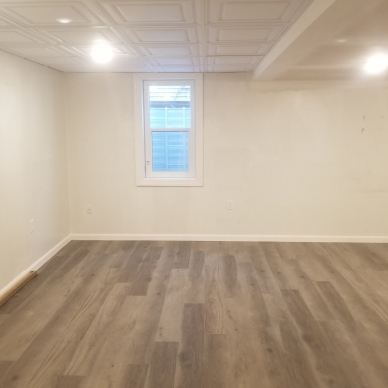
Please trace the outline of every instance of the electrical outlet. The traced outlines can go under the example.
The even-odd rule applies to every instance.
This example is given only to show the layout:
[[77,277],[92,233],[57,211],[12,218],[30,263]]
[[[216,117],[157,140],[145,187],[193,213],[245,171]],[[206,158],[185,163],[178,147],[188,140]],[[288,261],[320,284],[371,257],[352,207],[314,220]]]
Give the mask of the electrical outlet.
[[93,214],[92,206],[91,205],[87,205],[86,212],[88,214]]
[[233,210],[233,200],[227,200],[227,210]]
[[30,222],[30,233],[33,233],[34,231],[34,219],[31,219]]

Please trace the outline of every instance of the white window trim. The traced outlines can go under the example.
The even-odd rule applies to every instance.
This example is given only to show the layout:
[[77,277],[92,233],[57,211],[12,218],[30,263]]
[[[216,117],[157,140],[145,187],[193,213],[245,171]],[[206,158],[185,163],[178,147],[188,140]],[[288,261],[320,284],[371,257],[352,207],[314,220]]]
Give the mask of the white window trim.
[[[147,178],[164,178],[165,180],[167,174],[174,175],[170,178],[192,178],[196,176],[195,171],[195,161],[196,157],[195,153],[196,143],[196,119],[195,115],[196,109],[196,103],[195,99],[196,93],[196,89],[195,80],[191,79],[177,80],[169,78],[168,80],[147,80],[143,82],[144,100],[144,117],[146,161],[146,174]],[[190,128],[182,127],[178,127],[172,128],[168,127],[162,128],[151,128],[149,117],[150,112],[148,87],[152,85],[161,85],[163,84],[169,84],[177,86],[189,85],[191,88],[191,124]],[[152,134],[155,130],[159,132],[187,132],[189,136],[189,154],[190,158],[189,163],[189,171],[173,172],[156,172],[152,171]]]
[[[136,73],[134,76],[134,105],[135,131],[136,165],[136,180],[137,186],[203,186],[203,75],[196,73]],[[194,103],[195,109],[195,177],[175,177],[171,178],[155,177],[147,177],[146,172],[146,150],[144,112],[144,97],[143,82],[154,80],[192,80],[195,84],[195,99]]]

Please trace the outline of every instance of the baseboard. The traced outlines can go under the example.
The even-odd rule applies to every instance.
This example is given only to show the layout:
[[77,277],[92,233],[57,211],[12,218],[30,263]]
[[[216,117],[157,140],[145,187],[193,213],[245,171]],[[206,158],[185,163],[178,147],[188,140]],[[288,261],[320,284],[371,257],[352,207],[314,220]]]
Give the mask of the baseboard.
[[69,235],[61,241],[35,262],[15,278],[7,285],[2,289],[0,291],[0,297],[7,292],[24,277],[31,271],[36,271],[55,255],[60,250],[67,244],[72,240],[71,234]]
[[263,242],[342,242],[365,243],[388,243],[388,236],[330,236],[308,235],[219,235],[197,234],[71,234],[71,240],[137,240],[160,241],[208,241]]
[[307,235],[221,235],[199,234],[71,234],[65,238],[56,245],[8,284],[0,290],[0,297],[8,291],[24,277],[29,272],[38,270],[42,266],[67,244],[72,240],[137,240],[160,241],[213,241],[258,242],[338,242],[361,243],[388,243],[388,236],[329,236]]

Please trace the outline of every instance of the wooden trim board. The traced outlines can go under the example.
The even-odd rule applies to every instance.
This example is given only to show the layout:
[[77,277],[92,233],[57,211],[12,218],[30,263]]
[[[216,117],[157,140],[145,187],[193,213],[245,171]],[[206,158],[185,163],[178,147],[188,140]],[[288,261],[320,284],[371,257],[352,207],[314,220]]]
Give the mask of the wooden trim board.
[[0,297],[0,307],[4,304],[15,294],[23,287],[33,278],[37,275],[37,271],[30,271],[16,283],[7,291],[2,295]]
[[0,301],[3,297],[5,295],[19,283],[23,279],[31,272],[35,272],[43,265],[49,260],[59,251],[66,245],[71,241],[70,234],[56,245],[31,265],[27,269],[22,272],[0,290]]

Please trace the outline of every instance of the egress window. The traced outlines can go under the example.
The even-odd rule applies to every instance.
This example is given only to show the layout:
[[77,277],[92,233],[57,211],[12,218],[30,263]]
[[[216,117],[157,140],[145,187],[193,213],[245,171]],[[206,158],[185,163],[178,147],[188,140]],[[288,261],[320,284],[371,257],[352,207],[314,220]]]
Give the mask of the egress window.
[[153,81],[144,81],[145,115],[146,155],[146,175],[149,177],[162,177],[166,176],[185,177],[189,177],[194,176],[195,169],[193,157],[195,150],[192,145],[195,145],[195,118],[191,117],[195,110],[195,106],[191,100],[193,93],[194,85],[193,81],[161,81],[157,82]]
[[193,186],[202,185],[202,76],[195,74],[191,76],[186,74],[183,76],[167,74],[147,75],[139,75],[136,81],[135,96],[137,116],[137,185],[178,186]]

